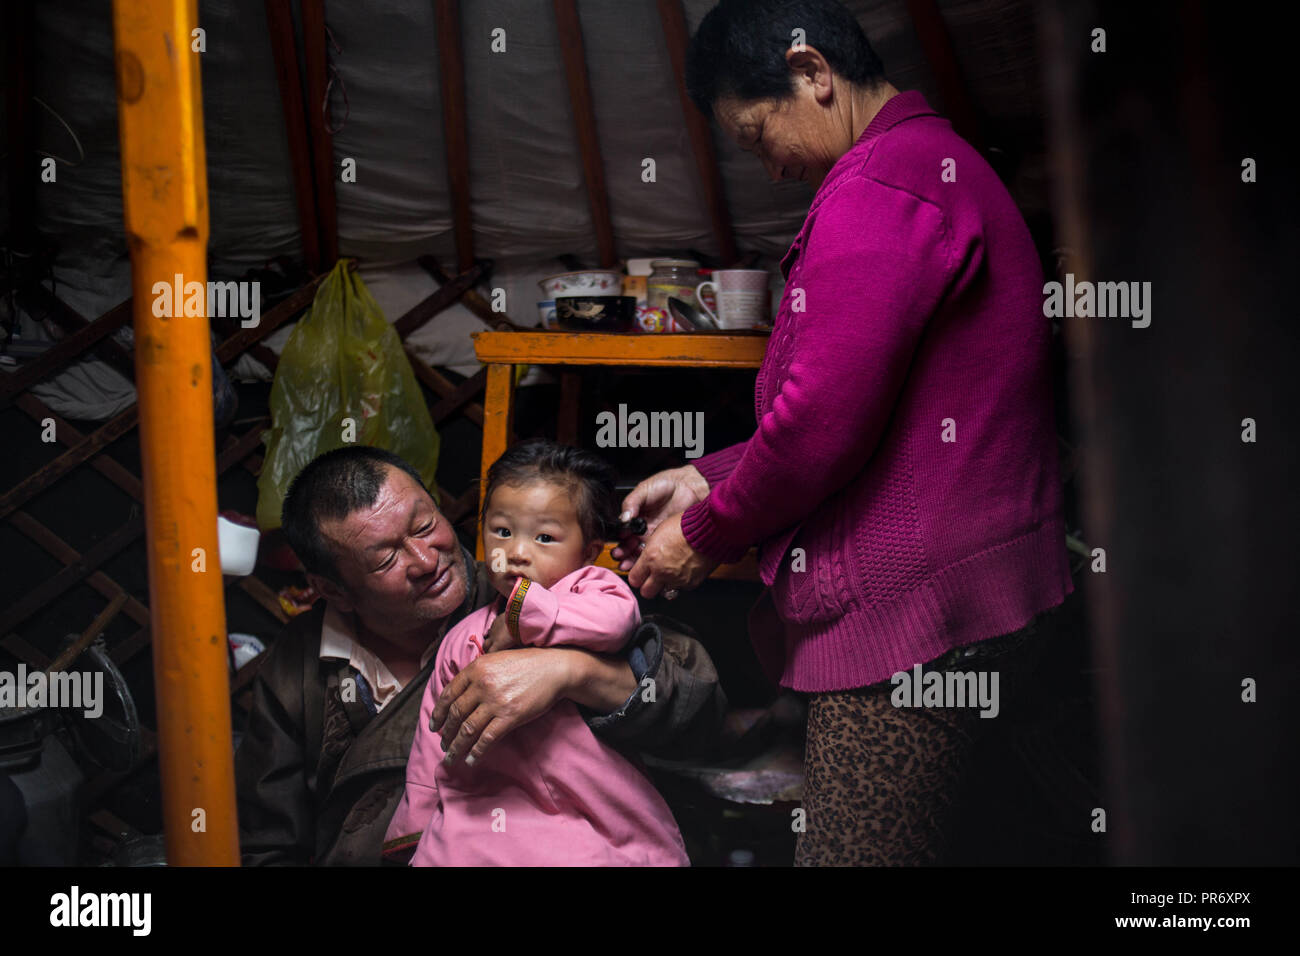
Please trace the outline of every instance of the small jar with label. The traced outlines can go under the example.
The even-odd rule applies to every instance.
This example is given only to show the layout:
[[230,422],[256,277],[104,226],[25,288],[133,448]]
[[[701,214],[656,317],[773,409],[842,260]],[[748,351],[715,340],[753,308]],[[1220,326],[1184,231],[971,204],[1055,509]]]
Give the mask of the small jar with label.
[[667,310],[669,297],[677,298],[696,308],[695,291],[700,282],[698,275],[699,263],[693,260],[675,259],[659,259],[652,262],[652,273],[647,282],[647,306],[651,308],[659,308]]

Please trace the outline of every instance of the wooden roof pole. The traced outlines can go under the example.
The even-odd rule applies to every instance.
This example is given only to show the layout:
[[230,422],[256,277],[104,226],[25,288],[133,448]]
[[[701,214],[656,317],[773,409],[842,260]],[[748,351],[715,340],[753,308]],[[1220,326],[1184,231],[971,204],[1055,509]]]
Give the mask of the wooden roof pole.
[[446,150],[448,181],[459,272],[464,273],[474,266],[474,255],[468,151],[466,94],[458,0],[435,0],[436,36],[439,55],[440,87]]
[[319,225],[316,210],[316,191],[292,14],[291,0],[265,0],[268,29],[274,59],[289,150],[304,259],[308,270],[315,275],[323,271]]
[[328,64],[326,49],[326,26],[323,0],[301,0],[303,44],[307,91],[307,116],[310,129],[316,194],[317,213],[324,270],[330,270],[339,258],[339,242],[335,178],[338,174],[334,161],[332,139],[326,120],[328,106],[326,96]]
[[985,151],[979,114],[962,79],[949,31],[935,0],[907,0],[907,6],[920,43],[936,80],[945,107],[950,117],[954,130],[979,151]]
[[575,0],[553,0],[569,92],[597,243],[601,268],[616,267],[617,260],[610,209],[596,127],[594,108],[586,65],[581,25]]
[[714,237],[718,244],[720,259],[726,265],[734,265],[739,258],[730,214],[709,121],[695,106],[687,91],[685,76],[685,66],[688,32],[681,0],[658,0],[658,7],[668,51],[702,190],[711,221]]
[[[217,503],[209,325],[203,317],[155,316],[153,283],[180,277],[206,285],[206,247],[209,229],[199,54],[191,52],[191,32],[198,24],[197,0],[113,0],[125,224],[131,255],[140,428],[163,807],[168,862],[173,865],[239,865],[225,615],[217,536]],[[196,571],[196,549],[202,549],[204,568]]]

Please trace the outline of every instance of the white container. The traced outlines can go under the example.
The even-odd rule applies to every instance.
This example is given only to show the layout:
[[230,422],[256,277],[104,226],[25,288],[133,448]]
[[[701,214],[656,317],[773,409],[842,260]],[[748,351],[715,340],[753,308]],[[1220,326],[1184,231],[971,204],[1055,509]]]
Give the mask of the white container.
[[258,529],[242,526],[219,516],[218,521],[219,550],[222,573],[226,575],[245,576],[252,573],[256,563],[260,533]]
[[556,304],[554,300],[537,301],[538,314],[543,328],[550,329],[558,327],[556,316]]

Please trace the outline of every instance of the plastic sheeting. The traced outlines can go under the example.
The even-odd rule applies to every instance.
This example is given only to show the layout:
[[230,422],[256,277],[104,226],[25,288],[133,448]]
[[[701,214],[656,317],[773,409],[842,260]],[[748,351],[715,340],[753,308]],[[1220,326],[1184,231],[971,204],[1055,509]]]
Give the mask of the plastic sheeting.
[[[361,259],[362,275],[391,322],[437,286],[412,260],[430,252],[454,267],[451,211],[439,89],[434,5],[427,0],[351,3],[329,0],[325,7],[338,79],[331,92],[335,160],[356,159],[356,183],[335,182],[341,253]],[[595,265],[596,251],[552,4],[547,0],[476,0],[460,4],[466,79],[472,216],[476,255],[497,260],[490,286],[506,289],[508,314],[523,325],[536,322],[537,278],[564,269],[553,257],[569,253]],[[696,178],[693,158],[654,0],[581,0],[579,8],[617,250],[620,257],[717,250]],[[56,270],[61,298],[88,318],[98,316],[130,295],[129,262],[123,233],[110,4],[102,0],[62,0],[36,6],[35,93],[71,125],[87,153],[80,165],[59,164],[56,184],[37,184],[37,229],[61,243]],[[263,3],[202,0],[199,21],[207,33],[202,65],[211,231],[210,277],[232,279],[278,255],[301,256],[292,174]],[[1032,6],[1022,0],[973,0],[941,4],[971,96],[989,120],[990,143],[1037,128],[1040,118]],[[715,127],[715,140],[738,245],[773,266],[798,228],[813,192],[805,183],[770,184],[760,164],[723,138]],[[938,109],[943,108],[902,0],[850,3],[897,87],[921,89]],[[36,393],[59,413],[78,418],[106,418],[135,399],[129,383],[101,361],[86,361],[40,386]],[[435,318],[409,340],[428,361],[469,375],[477,368],[469,335],[485,326],[459,304]],[[1022,162],[1011,189],[1028,215],[1047,206],[1042,157],[1035,152]],[[38,147],[73,160],[77,153],[63,127],[43,108],[36,109]],[[714,0],[685,0],[688,25],[693,31]],[[265,377],[265,369],[247,356],[235,368],[236,375]],[[506,52],[491,52],[492,30],[505,29]],[[656,182],[640,179],[644,158],[655,159]],[[290,332],[286,327],[266,340],[277,351]],[[30,322],[22,334],[41,337]]]

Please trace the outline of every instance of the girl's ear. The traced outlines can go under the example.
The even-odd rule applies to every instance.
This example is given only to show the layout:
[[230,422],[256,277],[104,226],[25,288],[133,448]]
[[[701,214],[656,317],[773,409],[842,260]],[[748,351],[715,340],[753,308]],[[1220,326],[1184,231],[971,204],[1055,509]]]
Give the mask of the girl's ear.
[[586,553],[586,563],[589,565],[594,564],[604,547],[604,543],[598,538],[588,543]]

